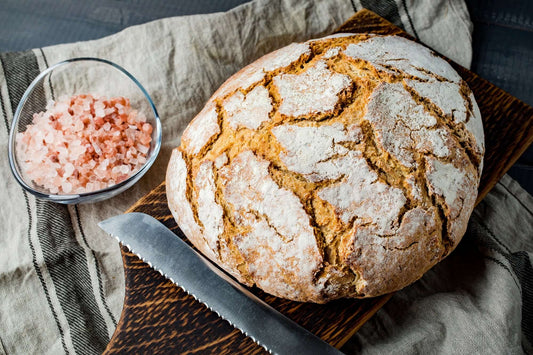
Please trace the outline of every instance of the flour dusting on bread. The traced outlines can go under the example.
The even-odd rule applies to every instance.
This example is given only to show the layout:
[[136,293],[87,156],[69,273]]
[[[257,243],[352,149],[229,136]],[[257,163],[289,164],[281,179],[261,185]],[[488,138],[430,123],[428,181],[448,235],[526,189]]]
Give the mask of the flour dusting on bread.
[[345,127],[340,123],[315,127],[311,126],[310,127],[293,125],[281,125],[273,128],[272,132],[283,148],[284,152],[280,154],[281,161],[291,170],[305,175],[308,180],[314,182],[331,179],[336,179],[343,174],[338,165],[332,157],[345,155],[349,153],[348,149],[339,143],[350,142],[357,143],[361,141],[362,137],[362,132],[359,126],[353,125],[349,127]]
[[279,108],[279,112],[284,115],[291,116],[296,116],[329,111],[333,110],[338,101],[338,93],[350,86],[351,79],[346,75],[335,73],[329,70],[325,62],[319,61],[316,65],[311,67],[305,72],[301,74],[282,74],[274,78],[274,83],[280,94],[282,102]]
[[220,127],[218,123],[218,116],[215,104],[208,104],[196,117],[186,129],[182,136],[182,141],[187,145],[187,154],[198,154],[200,151],[211,138],[220,132]]
[[226,100],[224,102],[224,107],[228,116],[228,121],[232,129],[236,130],[240,127],[245,127],[251,129],[257,129],[265,121],[269,120],[269,114],[272,109],[271,99],[268,90],[262,86],[258,86],[246,95],[239,91],[238,91]]
[[215,200],[216,187],[214,183],[213,168],[213,162],[207,161],[200,165],[200,167],[195,179],[195,189],[197,193],[198,216],[204,227],[203,235],[209,246],[213,250],[217,250],[217,245],[218,239],[223,230],[223,211],[221,207]]
[[432,80],[437,75],[451,82],[457,82],[461,80],[460,76],[457,73],[445,60],[437,56],[430,50],[422,45],[418,45],[407,39],[395,36],[376,36],[354,44],[349,44],[344,53],[352,58],[365,60],[371,63],[379,69],[388,72],[394,72],[398,71],[418,78],[424,80]]

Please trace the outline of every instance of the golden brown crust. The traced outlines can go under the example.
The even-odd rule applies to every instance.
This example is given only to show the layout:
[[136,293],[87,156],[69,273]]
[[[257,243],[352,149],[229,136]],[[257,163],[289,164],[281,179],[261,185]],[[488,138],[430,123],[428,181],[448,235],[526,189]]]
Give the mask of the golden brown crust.
[[455,248],[464,233],[475,200],[484,152],[483,133],[477,106],[468,87],[448,64],[424,47],[399,37],[358,34],[332,37],[294,44],[267,55],[239,71],[220,87],[183,134],[181,145],[172,155],[166,176],[169,206],[180,227],[195,246],[242,282],[278,296],[300,301],[323,302],[342,297],[370,297],[397,290],[413,282]]

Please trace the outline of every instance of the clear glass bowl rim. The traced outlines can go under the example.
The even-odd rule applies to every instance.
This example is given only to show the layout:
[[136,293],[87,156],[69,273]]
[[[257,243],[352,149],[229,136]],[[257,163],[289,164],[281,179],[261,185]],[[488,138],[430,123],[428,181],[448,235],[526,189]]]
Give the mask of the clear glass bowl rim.
[[[64,203],[74,203],[92,200],[101,195],[109,197],[113,197],[112,192],[125,190],[127,188],[143,176],[153,164],[159,153],[161,146],[162,136],[160,119],[155,106],[149,94],[139,81],[135,77],[122,67],[111,61],[104,59],[93,57],[78,57],[61,61],[49,67],[43,71],[33,80],[24,93],[18,105],[12,120],[11,125],[8,144],[8,156],[11,171],[19,184],[27,191],[42,199]],[[121,182],[103,189],[79,194],[48,194],[37,191],[25,182],[18,169],[15,162],[15,137],[21,112],[24,105],[36,85],[47,75],[55,69],[61,66],[75,62],[82,62],[80,61],[97,62],[109,65],[123,73],[137,85],[147,100],[154,114],[156,126],[154,128],[156,131],[155,144],[149,158],[143,166],[134,174],[127,179]]]

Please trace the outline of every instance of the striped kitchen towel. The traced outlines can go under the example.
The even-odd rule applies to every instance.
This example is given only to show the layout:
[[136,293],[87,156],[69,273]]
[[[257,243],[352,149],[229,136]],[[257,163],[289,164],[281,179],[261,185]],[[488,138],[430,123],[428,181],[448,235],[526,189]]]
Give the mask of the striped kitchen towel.
[[[240,68],[266,53],[295,41],[302,41],[330,33],[358,10],[365,7],[385,17],[431,47],[468,68],[471,60],[471,25],[466,7],[462,0],[411,1],[407,0],[257,0],[238,7],[226,13],[169,18],[129,28],[119,33],[99,40],[54,46],[25,52],[0,54],[0,113],[2,117],[0,156],[0,175],[2,206],[0,217],[2,232],[0,239],[0,353],[13,354],[97,354],[103,351],[119,320],[124,294],[123,268],[118,244],[95,225],[98,221],[123,212],[132,204],[162,181],[171,149],[178,144],[182,130],[221,83]],[[101,57],[116,62],[136,76],[153,98],[162,119],[163,129],[163,146],[159,157],[149,172],[130,190],[108,201],[92,204],[64,206],[38,200],[23,190],[11,176],[7,159],[7,138],[14,111],[25,89],[39,72],[58,61],[79,56]],[[384,321],[380,315],[379,323],[369,323],[361,331],[365,338],[356,338],[346,347],[346,351],[370,351],[374,349],[423,350],[424,336],[411,337],[400,332],[387,334],[379,331]],[[471,323],[467,322],[469,306],[486,300],[480,296],[466,305],[458,304],[466,314],[457,325],[448,317],[440,323],[438,335],[443,347],[455,340],[445,336],[450,326],[458,332],[476,325],[483,316],[495,323],[502,322],[497,305],[495,312],[474,310]],[[516,273],[512,258],[507,258],[516,248],[505,240],[491,249],[490,238],[486,242],[491,252],[498,248],[500,254],[480,259]],[[394,312],[387,308],[383,317],[392,317],[385,326],[403,326],[399,320],[394,324]],[[521,304],[520,292],[510,288],[510,304]],[[521,289],[523,280],[518,276],[510,277],[501,271],[497,277],[506,277]],[[510,336],[500,343],[514,345],[521,340]],[[508,195],[502,189],[493,203],[497,204]],[[504,337],[503,327],[491,328],[497,336]],[[406,302],[396,296],[388,303],[393,310],[397,301]],[[430,293],[424,307],[430,307],[431,296],[438,297]],[[521,335],[519,326],[510,329]],[[512,205],[517,208],[520,203],[522,196]],[[505,328],[513,320],[505,318]],[[416,283],[421,287],[431,287],[423,283]],[[371,334],[384,334],[378,339]],[[482,272],[492,272],[487,266]],[[529,259],[521,259],[526,266]]]

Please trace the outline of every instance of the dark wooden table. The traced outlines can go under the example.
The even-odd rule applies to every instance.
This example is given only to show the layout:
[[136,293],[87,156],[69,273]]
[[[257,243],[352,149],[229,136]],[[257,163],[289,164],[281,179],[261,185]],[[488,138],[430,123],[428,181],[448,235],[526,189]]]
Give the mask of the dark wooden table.
[[[123,312],[115,333],[106,350],[106,354],[125,353],[199,353],[236,354],[265,353],[263,349],[170,282],[126,250],[122,249],[126,281],[126,293]],[[533,108],[524,103],[468,70],[456,64],[451,63],[468,83],[476,97],[483,117],[486,140],[485,166],[481,180],[478,202],[483,198],[533,141]],[[326,341],[339,348],[389,299],[391,295],[362,300],[339,300],[323,305],[293,302],[270,296],[254,288],[254,293],[278,310]],[[167,207],[164,182],[128,210],[148,213],[157,218],[183,238]],[[399,28],[367,10],[359,12],[341,28],[338,32],[368,32],[408,36]]]

